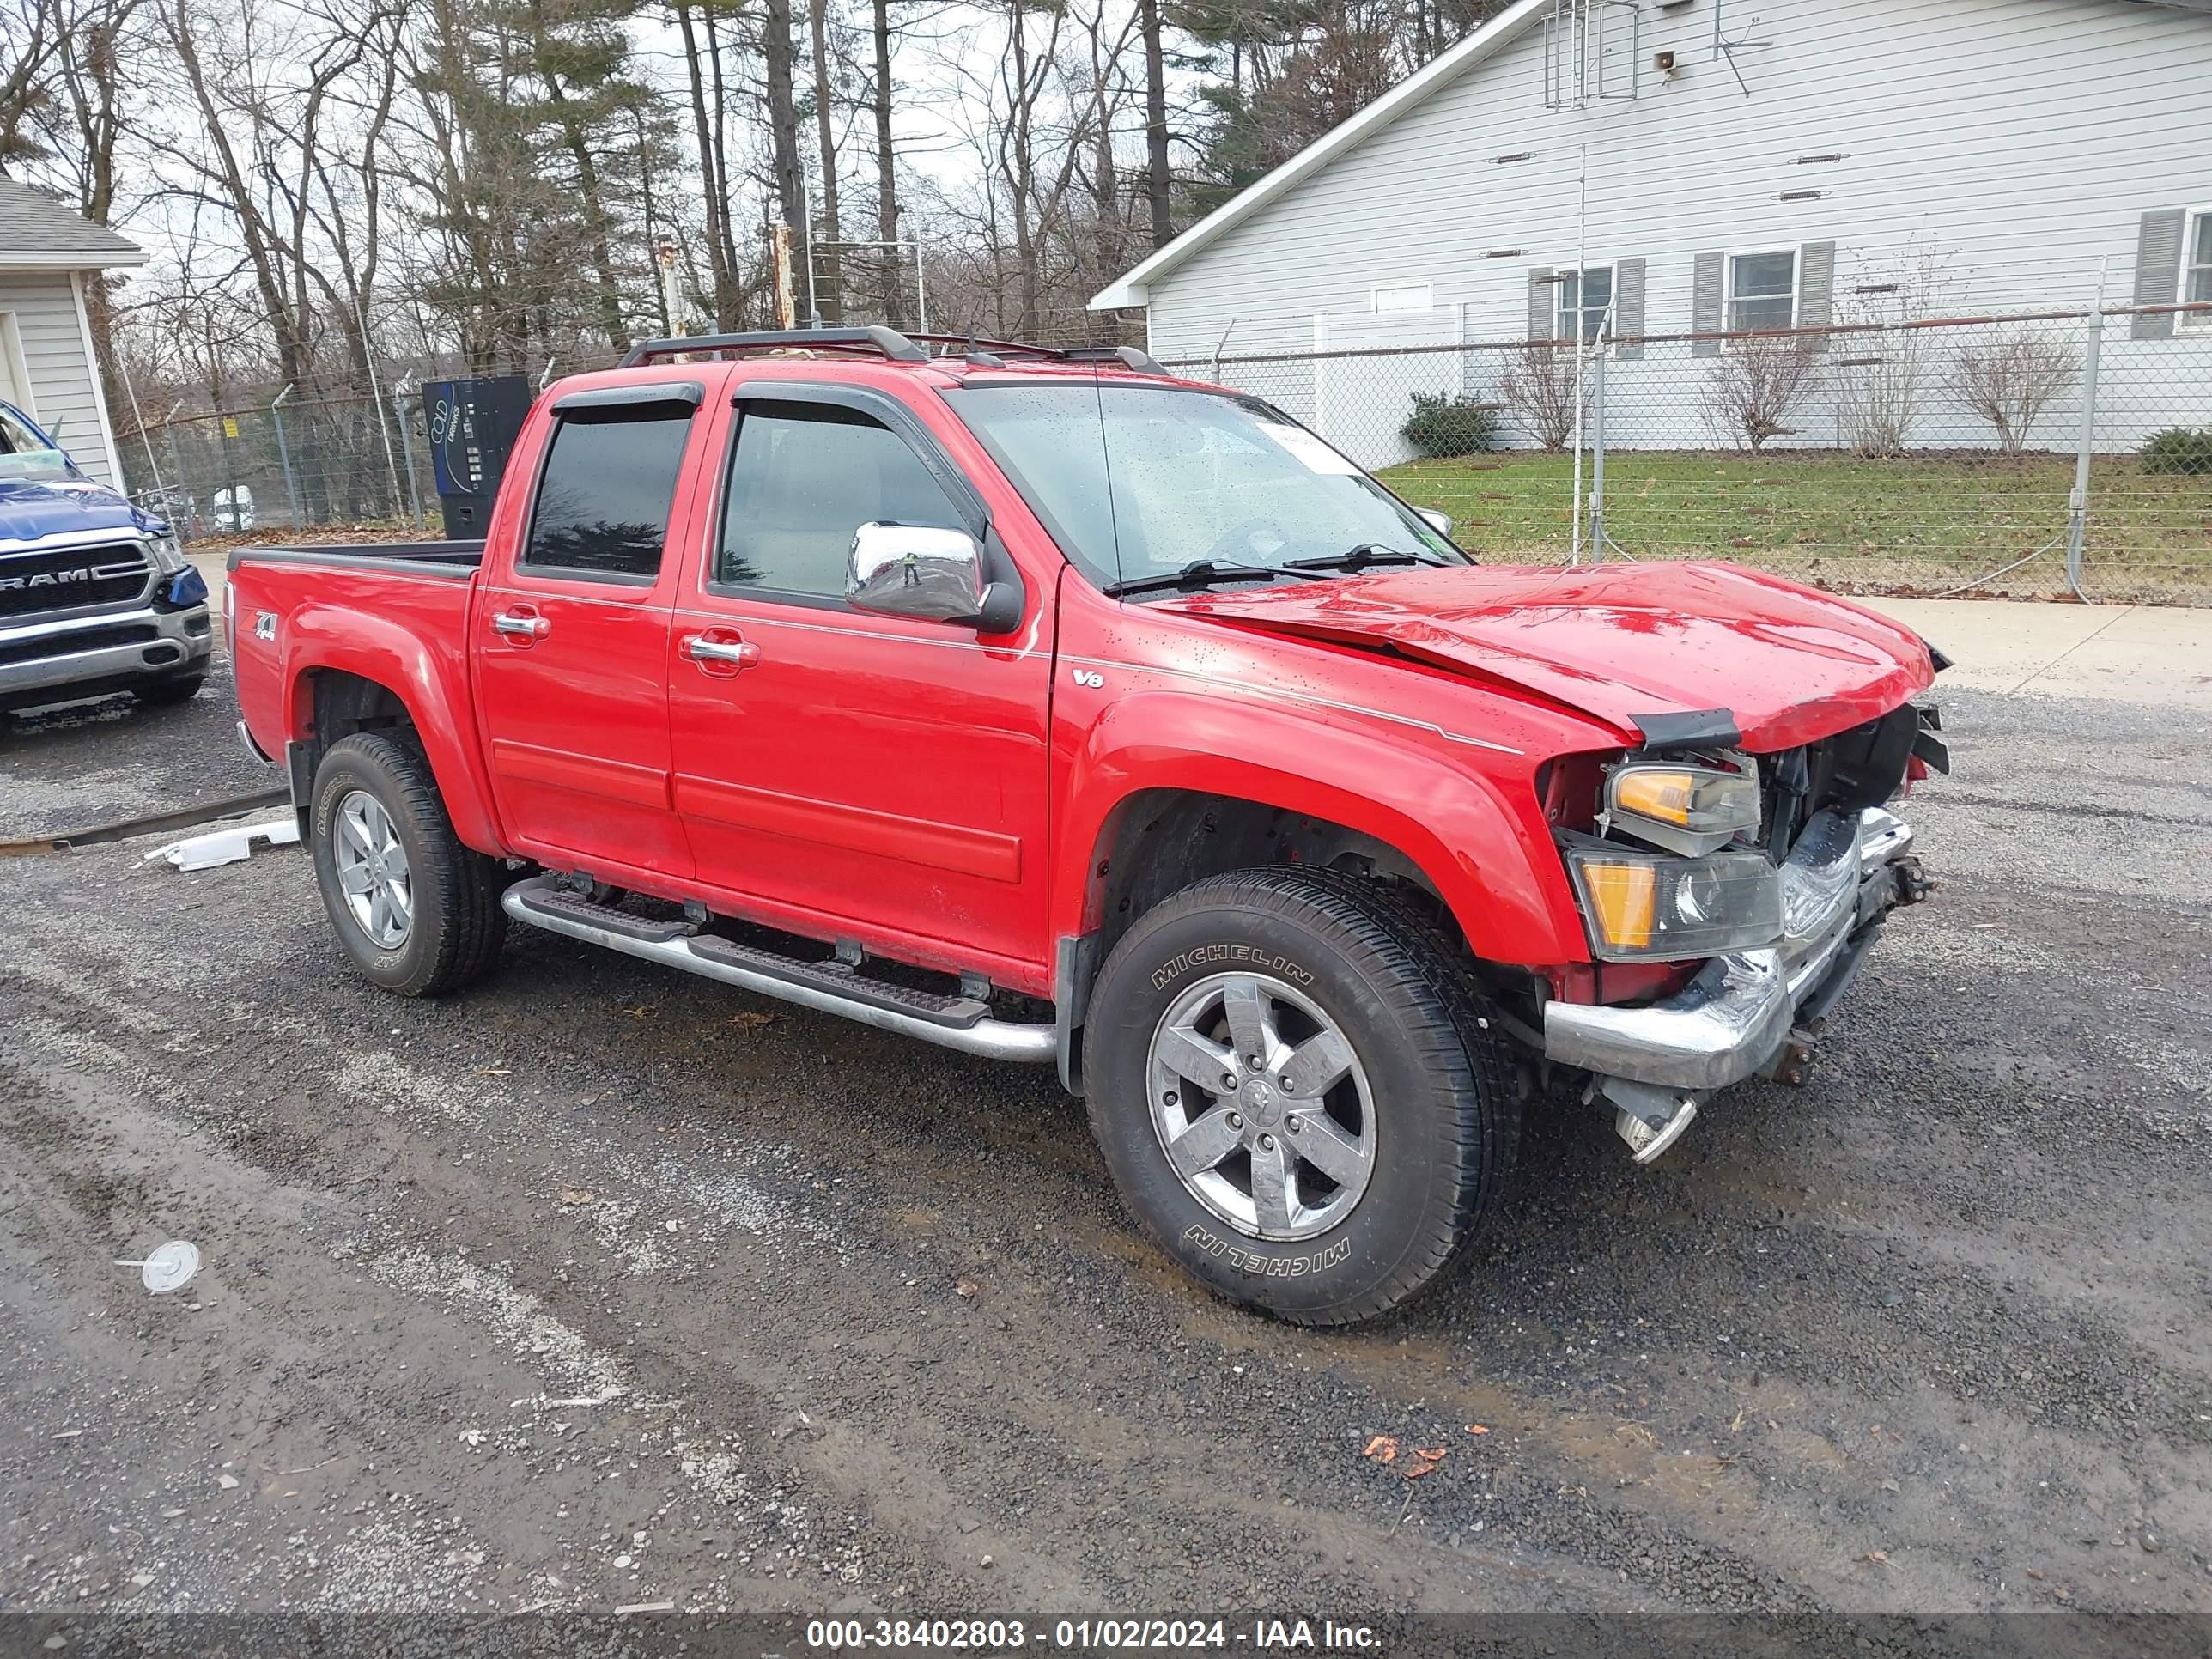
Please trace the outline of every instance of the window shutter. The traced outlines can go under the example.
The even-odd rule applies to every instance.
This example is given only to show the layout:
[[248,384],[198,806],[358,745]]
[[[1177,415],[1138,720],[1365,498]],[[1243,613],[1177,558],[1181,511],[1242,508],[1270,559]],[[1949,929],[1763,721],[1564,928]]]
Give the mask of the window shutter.
[[1528,339],[1533,342],[1547,342],[1554,339],[1557,328],[1555,285],[1553,282],[1553,271],[1549,267],[1535,267],[1529,270],[1528,276]]
[[[2185,219],[2184,209],[2145,212],[2140,221],[2133,301],[2138,307],[2174,304],[2179,299],[2179,270]],[[2174,334],[2176,314],[2170,312],[2147,315],[2139,313],[2132,317],[2130,332],[2133,338],[2170,337]]]
[[[1701,334],[1715,334],[1723,329],[1725,255],[1720,251],[1700,252],[1695,256],[1692,298],[1692,331]],[[1692,356],[1710,357],[1719,356],[1723,344],[1717,338],[1696,340],[1692,346]]]
[[1615,264],[1613,286],[1613,330],[1615,338],[1627,342],[1616,347],[1614,355],[1620,359],[1642,358],[1644,348],[1641,337],[1645,331],[1644,308],[1646,260],[1638,258],[1620,260]]
[[[1832,283],[1836,245],[1832,240],[1802,245],[1799,253],[1797,327],[1826,329],[1832,322]],[[1822,334],[1808,337],[1811,349],[1821,352],[1828,349],[1829,336]]]

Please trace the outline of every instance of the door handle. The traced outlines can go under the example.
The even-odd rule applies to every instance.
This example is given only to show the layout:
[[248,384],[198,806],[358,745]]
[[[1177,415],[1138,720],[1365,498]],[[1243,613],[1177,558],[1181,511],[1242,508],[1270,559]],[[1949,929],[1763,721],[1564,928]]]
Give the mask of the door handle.
[[760,647],[755,642],[738,640],[714,640],[698,634],[682,636],[679,644],[681,653],[689,659],[700,664],[714,663],[728,665],[735,669],[757,665],[761,656]]
[[550,631],[550,622],[542,616],[496,613],[491,617],[491,624],[495,631],[504,636],[532,641],[548,636]]

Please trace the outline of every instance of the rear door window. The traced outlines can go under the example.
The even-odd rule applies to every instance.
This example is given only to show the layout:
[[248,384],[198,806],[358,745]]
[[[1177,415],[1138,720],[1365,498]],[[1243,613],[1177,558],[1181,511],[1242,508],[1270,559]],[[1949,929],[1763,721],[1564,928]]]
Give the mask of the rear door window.
[[614,410],[561,420],[550,441],[533,508],[520,568],[588,580],[641,584],[654,580],[659,570],[692,410],[682,405],[655,404],[637,410]]

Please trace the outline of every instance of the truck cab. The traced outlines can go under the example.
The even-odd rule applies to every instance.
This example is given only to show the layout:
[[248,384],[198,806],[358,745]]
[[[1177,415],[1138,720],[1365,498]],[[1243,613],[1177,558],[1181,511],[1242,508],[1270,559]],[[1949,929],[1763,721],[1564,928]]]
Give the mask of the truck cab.
[[0,711],[128,691],[146,703],[171,703],[196,695],[208,671],[212,640],[205,583],[182,553],[169,526],[82,473],[55,441],[18,408],[0,403]]

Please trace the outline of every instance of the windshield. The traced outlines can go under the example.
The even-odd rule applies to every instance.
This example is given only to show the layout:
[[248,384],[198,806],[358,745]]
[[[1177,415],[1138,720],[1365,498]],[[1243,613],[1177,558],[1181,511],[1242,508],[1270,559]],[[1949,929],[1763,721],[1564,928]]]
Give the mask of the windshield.
[[1016,484],[1066,553],[1100,586],[1112,588],[1170,578],[1199,564],[1317,580],[1320,571],[1285,568],[1304,560],[1356,569],[1361,562],[1472,562],[1412,509],[1310,432],[1255,398],[1105,382],[970,385],[944,394]]
[[41,480],[70,477],[72,470],[67,458],[13,408],[0,403],[0,480]]

